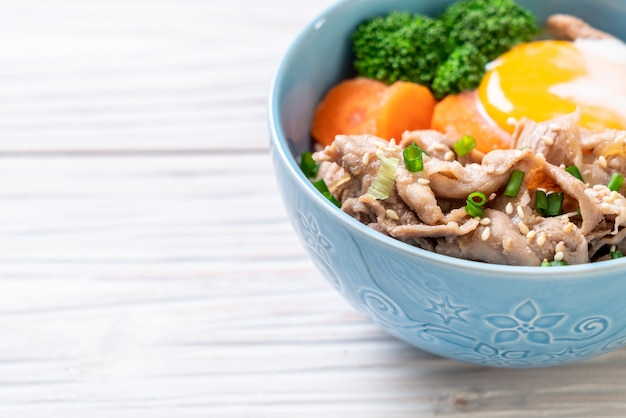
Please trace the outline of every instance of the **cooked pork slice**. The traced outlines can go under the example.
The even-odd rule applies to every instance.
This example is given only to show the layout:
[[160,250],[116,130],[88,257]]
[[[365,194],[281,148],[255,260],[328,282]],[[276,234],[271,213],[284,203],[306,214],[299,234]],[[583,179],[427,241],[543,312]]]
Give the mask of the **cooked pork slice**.
[[[579,114],[575,113],[546,122],[520,121],[516,131],[516,149],[490,151],[476,161],[449,160],[450,138],[432,131],[418,131],[406,133],[400,146],[370,135],[338,136],[333,144],[314,154],[314,159],[321,163],[319,175],[326,180],[329,189],[342,204],[342,210],[359,221],[377,231],[412,245],[450,256],[492,263],[514,265],[540,265],[543,260],[561,260],[568,264],[578,264],[608,258],[610,247],[626,251],[626,197],[607,187],[608,180],[615,171],[626,175],[626,136],[622,130],[595,134],[578,128]],[[376,197],[369,193],[369,187],[379,174],[383,158],[396,158],[398,162],[388,195]],[[431,154],[423,156],[424,170],[412,173],[405,167],[402,154],[403,146],[415,143]],[[564,204],[555,217],[537,209],[538,190],[550,193],[563,192]],[[474,192],[483,192],[487,198],[481,216],[468,215],[467,197]],[[524,173],[523,181],[516,196],[507,196],[504,192],[514,169]],[[570,165],[577,165],[583,176],[583,182],[565,170]],[[590,146],[583,153],[581,142]]]
[[582,151],[580,143],[579,125],[580,117],[579,111],[571,114],[565,115],[546,122],[539,123],[526,119],[519,122],[513,137],[515,149],[530,149],[536,154],[544,155],[548,162],[557,166],[562,164],[568,166],[580,163],[582,156]]
[[578,39],[601,39],[614,38],[613,36],[605,32],[599,30],[593,27],[581,19],[571,15],[563,14],[555,14],[548,17],[546,28],[551,33],[557,38],[572,41]]
[[402,139],[399,145],[403,148],[414,143],[434,158],[445,159],[446,153],[451,152],[452,151],[455,140],[440,132],[435,130],[418,130],[416,131],[407,131],[403,134]]
[[421,221],[428,225],[437,225],[443,223],[445,217],[443,212],[432,189],[429,186],[429,179],[410,172],[404,168],[400,166],[396,178],[396,187],[399,195],[416,214]]
[[482,225],[471,234],[458,237],[457,243],[449,243],[457,247],[445,249],[442,245],[437,247],[437,251],[451,254],[458,251],[461,258],[499,264],[514,265],[539,265],[542,260],[532,251],[526,238],[512,221],[510,217],[503,213],[495,210],[487,209],[484,215],[491,220],[488,225]]
[[545,167],[552,178],[565,193],[573,198],[578,202],[579,208],[582,218],[581,233],[587,234],[594,230],[603,219],[602,211],[598,204],[586,193],[587,189],[586,185],[578,179],[559,167],[546,163]]
[[475,149],[465,156],[462,157],[456,156],[453,150],[455,142],[460,138],[455,138],[435,130],[418,130],[414,131],[407,131],[403,134],[401,142],[399,144],[402,149],[414,143],[431,156],[431,157],[442,160],[448,160],[457,159],[460,163],[465,164],[473,162],[480,163],[484,154]]
[[445,161],[432,159],[425,163],[425,170],[428,174],[431,187],[437,196],[449,199],[464,199],[470,194],[476,191],[480,191],[488,195],[505,186],[509,180],[510,174],[516,165],[522,160],[533,154],[528,150],[495,150],[485,155],[481,164],[473,163],[464,166],[457,161]]
[[555,217],[542,218],[541,221],[533,226],[533,239],[529,241],[530,248],[534,251],[541,260],[551,260],[555,258],[563,260],[568,264],[580,264],[589,262],[588,244],[587,240],[581,230],[571,223],[568,216],[559,216]]

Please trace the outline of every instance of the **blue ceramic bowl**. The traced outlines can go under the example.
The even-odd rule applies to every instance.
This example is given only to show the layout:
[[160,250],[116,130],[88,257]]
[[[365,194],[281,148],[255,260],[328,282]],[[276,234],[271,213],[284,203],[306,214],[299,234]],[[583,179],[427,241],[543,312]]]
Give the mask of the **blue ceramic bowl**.
[[[357,310],[370,318],[391,334],[419,348],[441,356],[482,365],[519,368],[550,366],[574,362],[607,353],[626,344],[626,258],[586,265],[551,268],[493,265],[447,257],[415,248],[373,231],[336,208],[317,192],[298,167],[297,156],[312,145],[309,130],[313,109],[328,88],[340,80],[353,75],[350,63],[350,34],[362,20],[394,9],[436,15],[451,1],[437,0],[346,0],[338,3],[313,20],[294,41],[281,63],[272,86],[270,104],[271,152],[278,182],[290,220],[312,260],[327,279]],[[541,21],[550,13],[569,13],[583,17],[591,24],[626,39],[626,1],[606,0],[519,0],[522,5],[534,11]]]

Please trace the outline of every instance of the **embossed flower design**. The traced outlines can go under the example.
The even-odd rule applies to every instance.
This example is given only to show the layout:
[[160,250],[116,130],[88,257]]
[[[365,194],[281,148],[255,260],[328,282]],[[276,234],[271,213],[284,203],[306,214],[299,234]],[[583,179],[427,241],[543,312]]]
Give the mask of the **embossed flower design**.
[[321,260],[327,264],[329,264],[329,259],[328,252],[332,247],[332,245],[328,239],[322,235],[317,224],[317,222],[313,216],[308,216],[298,211],[298,218],[305,243],[318,255]]
[[527,365],[530,363],[526,360],[530,354],[528,350],[500,350],[487,344],[481,343],[474,347],[474,352],[461,355],[464,359],[482,364],[494,366],[503,366],[507,365],[514,366],[520,366]]
[[492,315],[485,318],[487,323],[500,330],[494,336],[494,342],[499,343],[505,343],[512,342],[522,339],[538,344],[547,344],[551,342],[553,338],[551,333],[548,330],[558,325],[566,316],[562,314],[541,314],[533,301],[528,300],[518,306],[511,315]]

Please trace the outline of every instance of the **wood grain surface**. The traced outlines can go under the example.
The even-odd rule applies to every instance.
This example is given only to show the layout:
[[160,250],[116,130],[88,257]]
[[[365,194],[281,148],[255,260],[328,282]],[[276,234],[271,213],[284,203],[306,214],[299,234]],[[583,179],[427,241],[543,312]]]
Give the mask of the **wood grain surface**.
[[271,80],[283,53],[300,29],[333,1],[173,0],[21,0],[0,2],[0,342],[0,418],[322,417],[567,417],[626,416],[626,350],[565,367],[531,370],[487,369],[436,357],[393,339],[352,309],[324,280],[304,252],[284,213],[268,154],[267,99]]

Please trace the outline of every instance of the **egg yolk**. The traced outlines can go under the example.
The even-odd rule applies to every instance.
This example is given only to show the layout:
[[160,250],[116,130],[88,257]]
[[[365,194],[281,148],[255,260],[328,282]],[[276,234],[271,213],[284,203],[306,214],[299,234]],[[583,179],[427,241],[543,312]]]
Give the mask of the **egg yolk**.
[[[545,40],[518,45],[491,63],[478,89],[479,97],[486,111],[499,126],[511,133],[515,125],[509,122],[511,118],[518,120],[524,117],[537,121],[545,121],[581,109],[581,126],[589,129],[600,130],[609,128],[618,129],[626,129],[626,116],[623,110],[614,110],[616,106],[607,96],[623,94],[624,87],[613,84],[624,84],[625,66],[618,66],[613,63],[597,63],[602,57],[592,57],[572,42],[565,41]],[[616,99],[620,102],[626,99],[626,95]]]

